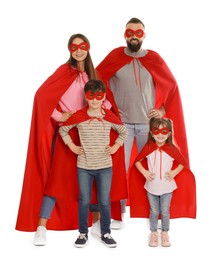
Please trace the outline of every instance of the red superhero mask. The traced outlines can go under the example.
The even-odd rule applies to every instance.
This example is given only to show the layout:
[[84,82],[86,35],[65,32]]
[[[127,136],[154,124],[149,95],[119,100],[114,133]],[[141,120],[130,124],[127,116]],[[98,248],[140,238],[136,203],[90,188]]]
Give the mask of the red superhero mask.
[[87,42],[83,42],[79,44],[75,44],[73,43],[69,46],[69,50],[71,53],[77,51],[79,49],[84,51],[88,51],[89,49],[89,44]]
[[163,135],[167,135],[169,133],[169,129],[165,127],[166,128],[159,128],[161,129],[157,128],[153,128],[152,130],[152,134],[154,135],[157,135],[161,133]]
[[86,92],[85,95],[88,100],[95,100],[93,99],[102,100],[104,98],[104,94],[106,94],[102,92],[98,92],[94,93],[90,91],[88,92]]
[[144,35],[144,31],[142,29],[134,30],[130,29],[126,29],[125,34],[126,37],[128,38],[134,36],[139,37],[137,38],[142,38]]

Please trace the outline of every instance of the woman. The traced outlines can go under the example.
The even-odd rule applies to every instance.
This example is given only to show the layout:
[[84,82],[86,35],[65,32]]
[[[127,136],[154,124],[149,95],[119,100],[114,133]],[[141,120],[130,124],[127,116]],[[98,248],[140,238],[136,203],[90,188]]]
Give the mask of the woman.
[[33,231],[37,230],[34,241],[35,245],[46,245],[46,226],[51,214],[52,216],[48,224],[48,228],[57,230],[76,229],[78,225],[77,218],[72,218],[72,214],[78,205],[70,201],[61,201],[53,197],[45,196],[44,192],[46,188],[51,172],[51,164],[54,151],[57,130],[59,125],[66,121],[73,113],[85,106],[84,87],[85,83],[90,79],[96,79],[96,75],[91,56],[89,52],[90,46],[89,40],[83,34],[73,34],[68,41],[68,48],[70,56],[67,62],[63,64],[40,86],[35,95],[33,106],[32,117],[29,140],[28,150],[21,197],[16,226],[16,229],[22,231]]

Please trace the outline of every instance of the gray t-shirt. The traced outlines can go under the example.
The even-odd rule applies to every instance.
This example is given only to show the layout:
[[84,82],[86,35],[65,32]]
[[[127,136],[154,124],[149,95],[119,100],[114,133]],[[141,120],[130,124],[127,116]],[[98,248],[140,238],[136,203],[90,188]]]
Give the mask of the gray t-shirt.
[[118,107],[123,113],[122,120],[124,123],[135,124],[148,124],[149,120],[147,116],[148,111],[154,107],[155,99],[155,92],[154,83],[151,75],[145,67],[143,67],[139,60],[135,59],[138,57],[142,57],[146,55],[147,51],[142,49],[133,56],[133,55],[126,47],[125,52],[127,55],[135,57],[135,58],[131,63],[127,64],[117,71],[114,75],[109,81],[111,89],[114,95],[115,101]]

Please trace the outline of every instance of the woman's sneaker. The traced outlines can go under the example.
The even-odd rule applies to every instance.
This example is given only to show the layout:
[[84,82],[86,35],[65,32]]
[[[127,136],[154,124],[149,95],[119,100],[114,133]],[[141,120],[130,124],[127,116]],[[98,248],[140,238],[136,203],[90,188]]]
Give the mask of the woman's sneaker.
[[157,247],[158,245],[158,233],[156,232],[151,232],[150,237],[149,246],[152,247]]
[[43,226],[38,226],[35,234],[33,244],[36,246],[45,246],[47,242],[46,232],[46,228]]
[[74,244],[75,246],[76,247],[81,248],[85,246],[88,240],[88,235],[84,233],[80,233],[77,239]]
[[113,239],[109,233],[107,233],[101,236],[101,238],[102,242],[105,243],[108,247],[113,248],[117,246],[117,244],[115,240]]

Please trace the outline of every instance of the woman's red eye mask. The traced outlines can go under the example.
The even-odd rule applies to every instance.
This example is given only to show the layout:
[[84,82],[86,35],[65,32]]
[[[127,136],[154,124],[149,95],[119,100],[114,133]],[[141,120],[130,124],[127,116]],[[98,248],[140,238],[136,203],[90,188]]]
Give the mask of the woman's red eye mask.
[[89,44],[87,42],[83,42],[79,44],[74,44],[74,43],[69,46],[69,50],[71,53],[77,51],[79,49],[84,51],[88,51],[89,49]]

